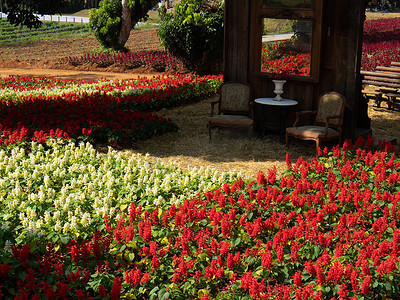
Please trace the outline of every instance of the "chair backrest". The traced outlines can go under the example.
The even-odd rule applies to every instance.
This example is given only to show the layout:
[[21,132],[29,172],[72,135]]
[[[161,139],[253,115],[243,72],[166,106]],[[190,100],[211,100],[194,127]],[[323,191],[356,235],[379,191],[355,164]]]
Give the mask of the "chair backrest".
[[339,128],[343,125],[343,119],[345,104],[346,103],[345,98],[342,94],[335,92],[328,92],[321,95],[318,100],[318,105],[317,114],[315,120],[315,124],[321,125],[326,123],[326,118],[330,116],[339,116],[341,117],[329,120],[329,124],[334,127]]
[[251,98],[251,88],[249,84],[236,82],[226,82],[221,85],[220,92],[220,99],[219,112],[225,113],[242,114],[249,114],[249,105]]

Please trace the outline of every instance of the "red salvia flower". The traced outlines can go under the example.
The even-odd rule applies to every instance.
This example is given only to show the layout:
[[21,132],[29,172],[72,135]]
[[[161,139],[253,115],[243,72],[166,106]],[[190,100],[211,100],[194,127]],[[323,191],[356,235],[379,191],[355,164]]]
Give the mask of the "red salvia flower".
[[369,275],[367,276],[363,279],[363,280],[361,288],[361,293],[365,295],[369,293],[369,289],[371,281],[371,276]]
[[303,285],[302,284],[301,277],[302,277],[300,272],[296,272],[293,277],[293,283],[297,286],[299,287]]
[[0,279],[1,281],[5,281],[8,276],[10,269],[11,271],[11,266],[6,263],[7,264],[0,264]]
[[98,288],[98,291],[101,297],[104,298],[108,296],[108,294],[103,285],[101,283]]
[[120,299],[121,287],[121,281],[119,277],[116,277],[113,282],[113,284],[111,294],[111,300],[118,300]]

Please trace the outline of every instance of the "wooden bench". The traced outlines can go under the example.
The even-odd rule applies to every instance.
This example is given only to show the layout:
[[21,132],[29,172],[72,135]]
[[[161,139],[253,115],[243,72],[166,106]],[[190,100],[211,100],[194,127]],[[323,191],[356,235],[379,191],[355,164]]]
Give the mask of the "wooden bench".
[[[386,101],[389,109],[392,109],[400,103],[400,95],[399,91],[400,87],[400,68],[397,64],[393,64],[388,67],[378,66],[375,71],[361,71],[361,75],[363,76],[362,85],[363,83],[363,88],[362,92],[365,98],[369,100],[375,100],[377,107],[380,107],[382,101]],[[372,90],[366,89],[366,86],[372,86],[376,89]]]

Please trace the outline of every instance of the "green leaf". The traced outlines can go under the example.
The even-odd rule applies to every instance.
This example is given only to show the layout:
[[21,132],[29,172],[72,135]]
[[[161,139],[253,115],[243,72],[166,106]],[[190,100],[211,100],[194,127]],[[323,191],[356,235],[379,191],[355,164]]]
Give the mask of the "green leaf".
[[128,257],[129,261],[133,262],[132,261],[134,260],[135,256],[136,255],[132,252],[128,254]]
[[232,245],[232,247],[238,247],[236,246],[240,245],[241,241],[241,239],[242,238],[238,237],[237,238],[233,240]]
[[67,236],[60,236],[60,239],[62,243],[66,245],[66,243],[67,245],[69,241],[69,237]]

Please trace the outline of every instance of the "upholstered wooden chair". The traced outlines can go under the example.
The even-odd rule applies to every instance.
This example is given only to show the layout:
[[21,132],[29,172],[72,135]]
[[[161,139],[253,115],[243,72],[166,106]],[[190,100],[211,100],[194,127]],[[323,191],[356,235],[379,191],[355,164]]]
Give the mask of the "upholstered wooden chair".
[[[318,100],[317,111],[302,111],[296,113],[296,119],[293,127],[286,128],[286,146],[289,147],[289,137],[293,137],[297,139],[306,140],[314,140],[316,143],[316,151],[320,146],[321,142],[329,141],[338,139],[338,142],[341,143],[341,138],[343,118],[346,101],[344,96],[336,92],[328,92],[321,95]],[[297,126],[300,120],[300,117],[306,115],[315,115],[314,125]]]
[[[219,100],[211,103],[211,111],[208,124],[210,140],[211,140],[211,132],[213,128],[220,128],[233,130],[242,129],[248,129],[248,137],[250,138],[252,134],[254,122],[253,117],[253,106],[251,100],[252,90],[249,84],[237,82],[226,82],[221,85],[220,90],[220,95]],[[217,103],[218,105],[218,114],[214,115],[214,108]]]

